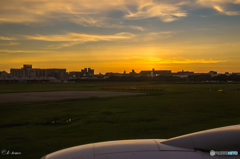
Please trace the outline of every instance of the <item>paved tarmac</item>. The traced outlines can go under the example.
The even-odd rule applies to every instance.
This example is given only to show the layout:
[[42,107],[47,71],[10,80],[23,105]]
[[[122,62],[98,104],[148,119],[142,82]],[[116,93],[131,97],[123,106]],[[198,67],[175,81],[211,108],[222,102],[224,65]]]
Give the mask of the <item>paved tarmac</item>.
[[49,92],[33,92],[13,93],[0,93],[0,103],[7,103],[24,102],[43,101],[55,100],[70,99],[84,98],[95,97],[107,97],[120,96],[139,95],[146,94],[144,93],[125,92],[121,92],[103,91],[53,91]]

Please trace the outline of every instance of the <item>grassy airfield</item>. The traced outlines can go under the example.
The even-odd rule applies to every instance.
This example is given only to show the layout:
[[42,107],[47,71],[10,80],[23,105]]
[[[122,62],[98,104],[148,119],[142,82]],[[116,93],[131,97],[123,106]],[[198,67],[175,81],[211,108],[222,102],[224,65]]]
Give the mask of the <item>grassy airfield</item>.
[[23,153],[21,155],[13,156],[1,156],[0,158],[29,159],[40,158],[48,153],[69,147],[84,144],[104,141],[134,139],[165,139],[185,134],[217,127],[240,124],[240,84],[162,84],[140,83],[76,83],[74,84],[0,84],[0,93],[21,92],[46,91],[101,91],[100,87],[113,85],[130,86],[135,88],[140,87],[152,87],[163,88],[163,91],[116,90],[103,90],[106,91],[118,91],[141,92],[147,93],[144,95],[109,97],[93,97],[81,99],[73,99],[35,102],[15,103],[0,103],[0,148]]

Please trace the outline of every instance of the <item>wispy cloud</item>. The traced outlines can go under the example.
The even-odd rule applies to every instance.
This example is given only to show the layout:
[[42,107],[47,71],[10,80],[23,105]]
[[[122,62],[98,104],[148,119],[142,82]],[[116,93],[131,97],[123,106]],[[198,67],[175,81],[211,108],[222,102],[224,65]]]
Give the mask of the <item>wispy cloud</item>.
[[203,63],[218,63],[227,62],[223,60],[201,59],[169,59],[165,58],[149,57],[144,58],[140,57],[127,57],[124,59],[128,61],[132,61],[136,62],[139,61],[143,63],[161,64],[189,64],[200,63],[198,64]]
[[136,20],[137,19],[142,19],[154,17],[159,17],[162,21],[166,22],[170,22],[178,19],[182,17],[186,17],[187,15],[186,11],[182,10],[179,4],[180,3],[174,4],[172,4],[158,3],[154,1],[139,1],[141,2],[138,8],[137,12],[133,12],[129,11],[129,14],[126,15],[125,18],[130,19]]
[[237,43],[227,43],[224,45],[233,46],[240,46],[240,42],[235,42]]
[[110,28],[130,28],[132,29],[143,30],[142,26],[120,25],[116,22],[108,21],[116,18],[111,17],[113,11],[118,11],[122,13],[122,17],[119,17],[120,19],[135,20],[150,18],[157,18],[164,22],[171,22],[182,18],[188,16],[188,10],[191,10],[194,5],[194,7],[198,6],[211,8],[217,10],[217,11],[227,15],[240,15],[240,12],[229,7],[228,4],[240,5],[240,0],[191,0],[193,1],[185,0],[130,0],[119,0],[115,1],[99,0],[53,0],[49,1],[45,0],[9,0],[7,1],[0,1],[0,23],[22,23],[26,24],[33,23],[40,23],[47,24],[52,23],[55,21],[68,21],[85,26],[103,27]]
[[146,29],[140,26],[126,25],[112,24],[106,24],[108,25],[103,25],[100,27],[111,28],[125,28],[137,30],[141,31],[145,31]]
[[143,42],[156,40],[170,38],[175,34],[177,33],[172,31],[167,31],[165,32],[153,32],[141,34],[135,35],[135,37],[131,39],[130,43],[131,42]]
[[225,62],[227,61],[219,60],[212,60],[198,59],[194,60],[196,59],[187,59],[183,60],[162,60],[161,62],[161,60],[157,63],[166,63],[164,64],[168,63],[183,64],[198,63],[218,63]]
[[134,29],[142,31],[147,30],[145,28],[138,26],[134,26],[130,25],[130,26],[127,27],[133,29]]
[[59,49],[65,47],[70,47],[75,45],[84,43],[88,42],[107,41],[120,41],[118,40],[125,42],[144,42],[153,40],[171,38],[176,32],[171,31],[168,31],[164,32],[156,32],[144,33],[136,35],[131,33],[125,32],[115,34],[111,35],[105,35],[87,34],[75,33],[71,32],[66,34],[58,35],[36,35],[32,36],[26,35],[22,35],[23,38],[29,40],[37,40],[53,42],[61,42],[56,44],[52,44],[47,47],[49,49]]
[[9,37],[0,36],[0,40],[15,40],[15,38]]
[[52,53],[55,51],[43,50],[9,50],[5,49],[7,50],[0,50],[0,53]]
[[[6,1],[0,1],[0,23],[26,23],[24,24],[33,23],[47,23],[58,20],[69,21],[80,24],[84,26],[108,27],[108,20],[111,19],[111,11],[121,11],[126,19],[143,19],[153,17],[159,17],[161,21],[168,22],[173,21],[183,17],[187,16],[187,12],[181,9],[181,5],[187,4],[185,1],[176,1],[172,0],[170,1],[166,1],[142,0],[134,0],[130,1],[126,0],[111,1],[103,0],[87,0],[89,1],[81,0],[53,0],[49,1],[43,0],[10,0]],[[136,27],[129,27],[136,30]],[[138,8],[136,10],[132,8]]]
[[81,43],[83,42],[67,42],[63,43],[57,44],[52,44],[47,46],[47,49],[58,49],[66,47],[70,47]]
[[136,35],[127,32],[123,32],[112,35],[105,35],[87,34],[83,34],[79,33],[69,32],[69,33],[61,35],[36,35],[30,36],[26,35],[22,35],[22,37],[28,40],[37,40],[53,42],[63,42],[59,44],[52,44],[48,46],[48,49],[59,49],[64,47],[68,47],[83,43],[88,42],[105,41],[109,41],[126,40],[131,39]]
[[14,45],[18,45],[20,43],[16,42],[12,42],[8,43],[0,43],[0,45],[9,46]]
[[216,5],[214,6],[213,7],[213,8],[222,13],[230,16],[239,15],[240,15],[240,11],[226,11],[223,7]]
[[229,4],[239,5],[240,3],[240,1],[238,0],[198,0],[198,2],[197,3],[203,6],[212,8],[221,13],[227,15],[231,16],[240,15],[240,11],[236,10],[234,10],[231,6],[230,8]]
[[71,32],[63,35],[50,35],[44,36],[44,35],[26,36],[22,36],[26,38],[26,39],[37,40],[47,41],[64,42],[78,42],[82,43],[92,41],[111,41],[116,40],[129,39],[133,37],[134,35],[130,33],[125,32],[119,33],[112,35],[100,35],[88,34],[84,34]]

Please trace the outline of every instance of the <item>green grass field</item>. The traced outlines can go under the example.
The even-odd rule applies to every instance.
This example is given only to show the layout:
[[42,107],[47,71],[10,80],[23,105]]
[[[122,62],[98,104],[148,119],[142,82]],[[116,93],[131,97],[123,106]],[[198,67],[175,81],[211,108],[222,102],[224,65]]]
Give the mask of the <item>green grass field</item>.
[[[98,98],[90,98],[83,100],[76,100],[72,103],[65,103],[61,101],[48,102],[37,105],[38,102],[24,103],[24,106],[14,107],[9,104],[0,104],[5,107],[0,108],[0,150],[5,149],[13,151],[22,152],[20,156],[6,156],[0,155],[0,158],[7,159],[36,159],[54,151],[78,145],[103,141],[133,139],[165,139],[185,134],[217,127],[240,124],[240,84],[161,84],[139,83],[114,83],[121,85],[132,85],[136,87],[147,86],[164,88],[164,91],[145,91],[146,95],[137,96]],[[0,93],[11,92],[48,91],[65,90],[100,90],[100,87],[107,84],[101,83],[79,83],[74,84],[0,84]],[[112,83],[107,85],[114,85]],[[21,105],[21,103],[16,104]]]

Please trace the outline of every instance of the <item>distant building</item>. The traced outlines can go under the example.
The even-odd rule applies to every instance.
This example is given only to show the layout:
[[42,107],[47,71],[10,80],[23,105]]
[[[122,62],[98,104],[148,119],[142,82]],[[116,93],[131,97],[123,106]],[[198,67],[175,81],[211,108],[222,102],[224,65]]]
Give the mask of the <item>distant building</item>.
[[150,77],[159,76],[172,76],[171,71],[172,70],[158,70],[152,69],[152,71],[141,71],[139,74],[139,76],[146,76]]
[[218,75],[216,71],[209,71],[209,73],[211,76],[212,77],[217,76]]
[[232,74],[240,75],[240,72],[232,72]]
[[209,73],[194,73],[194,75],[209,75]]
[[12,76],[19,77],[29,77],[34,76],[34,74],[32,70],[32,65],[22,65],[24,66],[20,69],[10,69],[10,73]]
[[172,70],[160,70],[156,71],[153,71],[153,76],[172,76],[171,71]]
[[94,69],[88,68],[88,70],[87,75],[90,76],[94,75]]
[[[66,79],[67,73],[66,74],[66,69],[45,69],[45,76],[48,77],[55,77],[56,79],[60,79],[61,80]],[[42,72],[44,72],[43,70]]]
[[42,77],[46,78],[49,77],[53,77],[57,79],[63,80],[66,79],[66,74],[67,76],[66,69],[40,69],[36,68],[34,69],[33,70],[32,65],[22,65],[24,66],[20,69],[10,69],[10,73],[12,77],[16,77],[26,79],[42,79]]
[[138,74],[141,76],[146,76],[150,77],[151,76],[151,72],[153,71],[142,71]]
[[9,75],[7,72],[3,71],[1,72],[0,70],[0,77],[4,77]]
[[133,77],[137,76],[137,74],[134,69],[131,70],[133,71],[128,74]]
[[194,75],[194,72],[191,72],[182,70],[181,72],[173,73],[171,74],[175,77],[185,78],[188,77],[190,75]]
[[194,75],[194,72],[191,72],[182,70],[181,72],[176,72],[180,75]]
[[82,69],[81,71],[85,77],[87,74],[87,68]]
[[88,76],[94,76],[94,69],[88,68],[89,69],[85,68],[80,71],[82,72],[69,72],[70,79],[71,78],[80,78]]
[[84,75],[84,73],[82,72],[69,72],[70,77],[77,78],[85,76]]
[[229,72],[225,72],[226,77],[227,76],[230,76]]
[[109,77],[113,76],[117,76],[118,77],[123,76],[119,73],[107,72],[105,75]]

